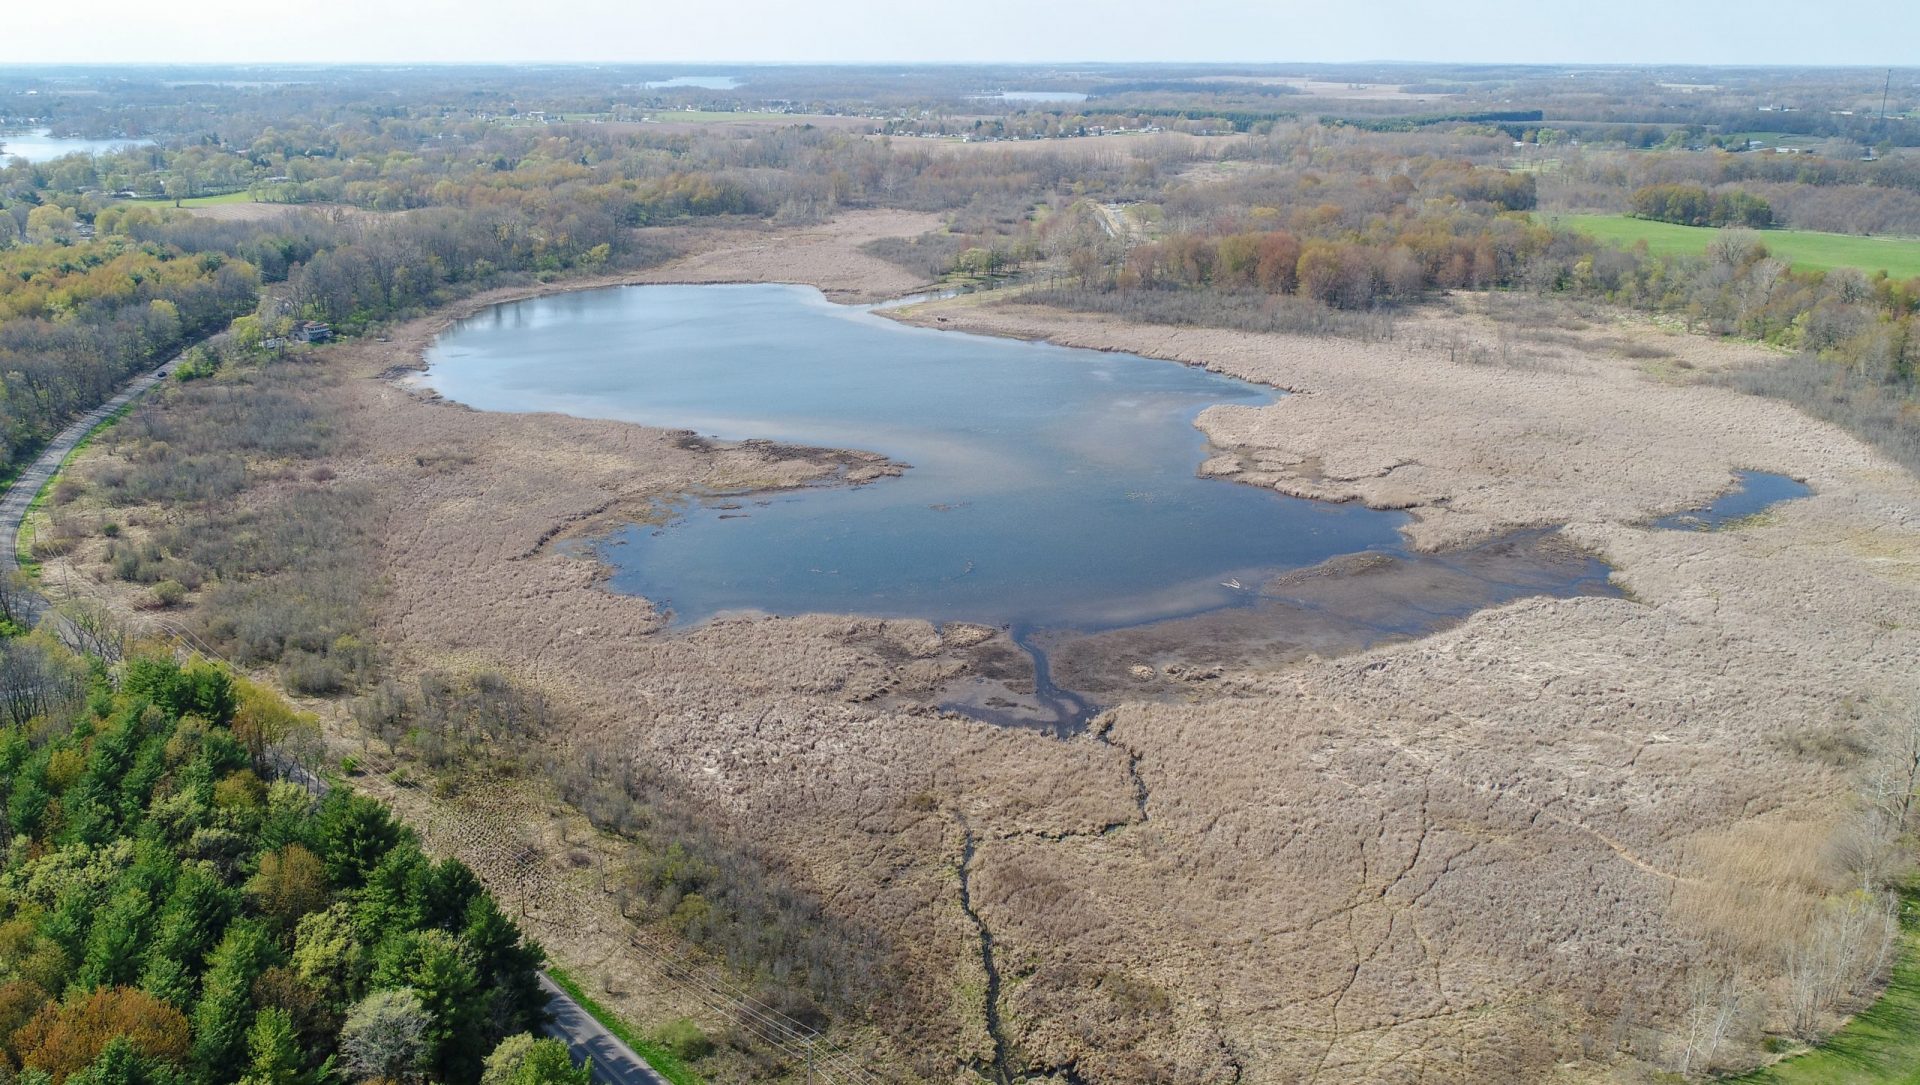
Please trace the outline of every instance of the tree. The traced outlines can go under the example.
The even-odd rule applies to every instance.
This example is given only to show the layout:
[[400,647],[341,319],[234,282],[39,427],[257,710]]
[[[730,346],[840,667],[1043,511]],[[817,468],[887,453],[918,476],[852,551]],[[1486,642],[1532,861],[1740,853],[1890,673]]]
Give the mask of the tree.
[[537,1039],[526,1032],[505,1037],[487,1058],[480,1080],[481,1085],[591,1085],[591,1059],[575,1067],[566,1044],[556,1039]]
[[476,1048],[472,1041],[486,1034],[479,979],[458,940],[444,931],[429,929],[397,934],[381,947],[375,982],[402,982],[411,987],[431,1020],[424,1033],[430,1059],[439,1080],[446,1082],[472,1082],[479,1074],[483,1048]]
[[66,239],[70,234],[74,217],[72,211],[53,204],[46,204],[32,209],[27,215],[27,235],[30,242],[38,244],[50,244]]
[[197,980],[208,954],[216,947],[231,917],[238,911],[238,896],[220,881],[205,864],[185,863],[154,925],[155,934],[146,951],[142,986],[177,1005],[191,1005],[197,994]]
[[258,872],[247,882],[246,891],[266,917],[276,934],[283,935],[291,933],[301,918],[327,905],[329,897],[324,866],[306,847],[296,843],[262,855]]
[[357,1079],[383,1079],[401,1082],[418,1081],[423,1075],[429,1050],[428,1031],[434,1022],[417,993],[407,987],[375,992],[352,1007],[341,1030],[342,1066]]
[[275,1009],[284,1012],[293,1027],[300,1049],[307,1053],[307,1064],[311,1065],[334,1052],[343,1015],[330,1006],[324,993],[314,984],[302,978],[294,969],[282,966],[269,969],[254,983],[253,1001],[260,1010]]
[[75,980],[81,988],[129,985],[137,979],[142,956],[140,950],[148,943],[153,904],[144,886],[128,884],[118,892],[96,914],[89,930],[85,955]]
[[358,889],[390,850],[407,835],[382,804],[368,797],[335,790],[321,803],[313,838],[333,885],[341,889]]
[[359,996],[365,985],[370,965],[367,951],[357,935],[350,906],[344,903],[337,903],[324,910],[306,915],[298,921],[291,963],[297,974],[320,990],[336,1008],[343,1009]]
[[144,1055],[127,1037],[116,1037],[107,1044],[98,1058],[86,1068],[68,1079],[69,1085],[184,1085],[184,1077],[176,1067]]
[[187,1020],[177,1009],[133,987],[99,989],[83,998],[62,1005],[48,1004],[13,1036],[13,1047],[24,1069],[46,1071],[57,1085],[94,1062],[114,1038],[124,1038],[133,1050],[146,1057],[177,1065],[188,1055],[190,1030]]
[[235,706],[231,721],[231,729],[247,748],[257,767],[265,769],[267,765],[267,751],[304,730],[317,730],[317,721],[309,714],[296,711],[277,692],[246,679],[240,679],[234,685]]
[[250,919],[233,922],[218,948],[209,958],[201,998],[194,1011],[194,1059],[202,1071],[217,1081],[233,1081],[244,1056],[246,1034],[252,1022],[252,987],[257,978],[273,964],[273,946],[261,926]]
[[547,996],[539,985],[536,973],[545,956],[541,946],[523,939],[517,927],[499,910],[490,896],[478,895],[469,903],[460,940],[472,960],[487,995],[487,1014],[490,1026],[497,1035],[537,1027],[546,1017]]
[[291,1016],[284,1009],[266,1008],[259,1012],[247,1033],[248,1071],[241,1079],[242,1085],[301,1085],[308,1080],[298,1036]]

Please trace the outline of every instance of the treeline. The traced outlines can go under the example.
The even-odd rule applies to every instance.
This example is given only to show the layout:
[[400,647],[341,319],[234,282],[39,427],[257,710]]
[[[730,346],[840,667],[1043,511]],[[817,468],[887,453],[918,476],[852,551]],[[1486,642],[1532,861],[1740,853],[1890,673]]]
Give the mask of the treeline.
[[1561,153],[1555,169],[1541,174],[1542,206],[1558,210],[1632,211],[1635,194],[1650,188],[1685,186],[1704,190],[1715,198],[1735,190],[1765,201],[1774,213],[1774,223],[1805,229],[1871,234],[1920,235],[1920,156],[1894,155],[1863,161],[1859,144],[1847,144],[1817,154],[1733,153],[1714,151],[1637,154],[1581,149]]
[[[429,860],[414,836],[373,800],[336,788],[321,796],[279,775],[300,733],[314,727],[270,692],[203,661],[181,665],[167,653],[136,652],[115,673],[98,659],[78,659],[39,636],[0,644],[0,655],[39,654],[64,680],[65,699],[0,731],[0,801],[11,846],[0,869],[0,1053],[18,1082],[315,1085],[333,1079],[473,1083],[481,1081],[487,1053],[501,1047],[494,1071],[525,1070],[531,1039],[508,1040],[540,1025],[545,1000],[534,973],[542,958],[460,862]],[[547,1081],[584,1084],[584,1076],[546,1051]]]
[[1512,283],[1518,270],[1552,243],[1552,234],[1515,213],[1534,206],[1533,176],[1443,159],[1402,160],[1384,180],[1373,171],[1337,172],[1336,160],[1322,154],[1311,168],[1276,170],[1243,180],[1177,190],[1163,206],[1164,217],[1206,224],[1168,231],[1158,240],[1126,247],[1093,226],[1087,213],[1054,215],[1039,227],[1040,246],[1058,255],[1082,288],[1124,292],[1204,289],[1300,296],[1344,310],[1361,310],[1415,298],[1432,288],[1481,288]]
[[[258,273],[250,264],[222,253],[192,253],[168,244],[112,237],[0,248],[0,354],[0,472],[5,472],[58,431],[71,417],[104,401],[133,373],[165,360],[186,344],[219,328],[256,305]],[[72,213],[57,208],[70,231]]]
[[1632,214],[1637,217],[1691,226],[1735,226],[1760,229],[1773,225],[1773,210],[1766,200],[1737,189],[1712,193],[1702,186],[1670,183],[1645,186],[1635,191],[1631,199]]

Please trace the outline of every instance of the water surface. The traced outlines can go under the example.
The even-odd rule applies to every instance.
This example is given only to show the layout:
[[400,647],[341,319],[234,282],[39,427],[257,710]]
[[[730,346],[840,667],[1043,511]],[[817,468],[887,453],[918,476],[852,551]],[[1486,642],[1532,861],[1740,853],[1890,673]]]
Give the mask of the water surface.
[[1083,103],[1089,99],[1089,94],[1081,92],[1059,91],[1008,91],[995,94],[975,96],[976,100],[994,100],[1029,103]]
[[48,129],[42,128],[24,132],[0,132],[0,161],[15,157],[37,164],[75,153],[102,154],[150,144],[152,140],[138,139],[122,139],[96,140],[73,137],[53,137]]
[[911,465],[904,475],[858,487],[824,486],[751,497],[717,495],[680,504],[666,527],[641,525],[615,533],[600,549],[616,570],[612,585],[663,604],[681,625],[729,612],[862,614],[973,621],[1022,629],[1108,629],[1250,602],[1268,576],[1360,550],[1398,550],[1404,514],[1295,499],[1246,485],[1195,477],[1207,448],[1192,420],[1207,405],[1271,403],[1273,390],[1166,361],[909,327],[859,309],[833,305],[809,287],[763,286],[634,286],[565,294],[496,307],[452,327],[429,351],[429,382],[450,399],[491,410],[547,410],[687,429],[727,439],[762,438],[822,447],[870,449]]
[[686,75],[663,80],[650,81],[643,84],[646,89],[691,88],[720,90],[733,90],[743,85],[742,81],[734,77],[722,75]]
[[1778,502],[1807,496],[1813,492],[1808,485],[1785,475],[1748,470],[1736,471],[1737,486],[1701,508],[1669,515],[1654,521],[1654,527],[1662,529],[1711,531],[1762,512]]

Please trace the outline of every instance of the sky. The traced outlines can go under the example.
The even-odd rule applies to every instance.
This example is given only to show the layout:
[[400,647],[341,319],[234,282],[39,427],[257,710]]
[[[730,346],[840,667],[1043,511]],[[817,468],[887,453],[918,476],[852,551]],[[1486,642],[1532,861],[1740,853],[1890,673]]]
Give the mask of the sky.
[[1469,62],[1913,65],[1920,36],[1920,4],[1908,0],[1853,10],[1811,0],[1462,0],[1428,4],[1410,0],[965,0],[942,4],[901,0],[261,0],[198,0],[186,5],[139,0],[37,1],[12,5],[0,29],[0,63],[393,62],[902,62],[1191,61],[1248,62],[1391,60]]

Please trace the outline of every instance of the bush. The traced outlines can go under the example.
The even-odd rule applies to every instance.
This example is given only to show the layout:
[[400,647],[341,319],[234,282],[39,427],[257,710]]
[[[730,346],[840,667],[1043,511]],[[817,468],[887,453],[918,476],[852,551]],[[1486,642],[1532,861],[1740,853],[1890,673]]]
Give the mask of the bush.
[[710,1055],[714,1049],[713,1041],[690,1019],[679,1018],[669,1022],[656,1031],[654,1038],[656,1043],[685,1061],[696,1061]]
[[179,581],[167,579],[154,584],[151,589],[153,604],[159,608],[168,608],[176,606],[183,602],[188,591]]

